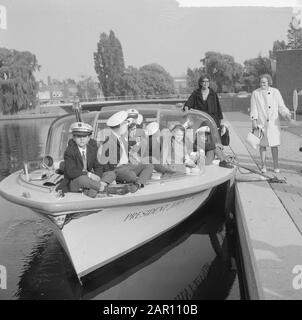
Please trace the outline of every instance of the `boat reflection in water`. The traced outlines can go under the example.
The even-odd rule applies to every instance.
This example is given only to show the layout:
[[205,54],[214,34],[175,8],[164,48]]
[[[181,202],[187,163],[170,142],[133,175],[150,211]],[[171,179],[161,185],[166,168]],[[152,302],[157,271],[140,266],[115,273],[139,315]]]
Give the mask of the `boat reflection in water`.
[[[192,299],[227,299],[237,278],[236,271],[230,268],[231,253],[229,248],[235,247],[227,231],[222,194],[220,205],[211,200],[207,203],[202,210],[195,213],[183,223],[156,239],[90,274],[83,279],[83,287],[78,283],[76,274],[67,256],[54,235],[45,231],[37,245],[26,258],[25,269],[18,284],[19,288],[16,296],[20,299],[110,299],[114,300],[125,299],[145,300],[143,299],[169,299],[185,300]],[[239,289],[237,288],[235,299],[239,299]],[[217,192],[221,194],[223,192],[221,187]]]

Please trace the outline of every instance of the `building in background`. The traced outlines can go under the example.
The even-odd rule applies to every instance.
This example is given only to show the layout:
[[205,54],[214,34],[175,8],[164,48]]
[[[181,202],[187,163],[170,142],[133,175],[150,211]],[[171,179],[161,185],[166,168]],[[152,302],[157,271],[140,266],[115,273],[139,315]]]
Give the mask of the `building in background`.
[[40,104],[43,104],[48,103],[46,104],[66,103],[72,101],[73,101],[74,97],[78,94],[78,89],[76,83],[67,83],[63,82],[63,83],[57,81],[53,81],[52,82],[50,78],[48,78],[48,83],[46,84],[42,81],[38,82],[39,87],[37,95]]
[[298,107],[297,112],[302,114],[302,49],[292,49],[288,50],[281,50],[276,52],[276,86],[280,91],[282,95],[286,105],[293,111],[293,91],[296,89],[298,93]]

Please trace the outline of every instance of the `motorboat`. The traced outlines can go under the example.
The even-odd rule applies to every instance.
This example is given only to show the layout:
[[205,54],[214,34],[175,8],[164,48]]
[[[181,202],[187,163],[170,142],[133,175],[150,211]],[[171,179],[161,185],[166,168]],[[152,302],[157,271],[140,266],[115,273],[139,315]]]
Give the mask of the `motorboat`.
[[[26,163],[23,169],[13,173],[0,182],[0,194],[5,200],[5,210],[14,210],[22,213],[24,209],[33,212],[43,218],[56,235],[70,260],[80,281],[84,276],[152,240],[179,224],[204,205],[214,193],[217,186],[234,181],[236,168],[222,168],[214,161],[206,166],[204,172],[193,171],[168,176],[160,176],[156,171],[147,185],[133,193],[108,195],[104,194],[92,199],[82,192],[62,194],[57,188],[58,184],[63,176],[58,169],[64,159],[64,152],[71,137],[70,126],[76,119],[74,113],[56,119],[50,126],[47,138],[44,161],[35,167],[30,163]],[[185,113],[176,105],[146,102],[145,104],[102,107],[101,110],[81,113],[82,121],[88,123],[94,128],[93,137],[99,144],[100,133],[106,126],[107,119],[117,111],[135,108],[143,117],[143,127],[154,121],[159,122],[159,127],[167,129],[178,123],[184,124],[189,115],[193,120],[192,127],[195,131],[205,119],[211,128],[211,133],[218,144],[220,137],[214,121],[208,114],[194,110]]]

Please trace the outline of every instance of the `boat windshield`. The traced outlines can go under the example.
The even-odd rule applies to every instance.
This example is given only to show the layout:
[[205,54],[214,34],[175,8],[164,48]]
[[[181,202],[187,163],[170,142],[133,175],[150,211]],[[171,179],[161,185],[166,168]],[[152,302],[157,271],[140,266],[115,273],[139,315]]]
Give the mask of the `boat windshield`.
[[[141,125],[142,129],[146,129],[147,125],[152,122],[158,122],[160,130],[167,129],[171,131],[176,124],[180,124],[195,131],[202,125],[207,125],[210,129],[213,141],[216,143],[220,143],[220,137],[214,120],[207,114],[200,111],[192,110],[186,113],[174,105],[147,104],[149,105],[128,105],[103,108],[103,110],[82,114],[82,121],[89,123],[94,129],[93,137],[99,144],[103,139],[102,131],[107,128],[106,123],[107,119],[116,112],[123,110],[136,109],[143,117],[143,122]],[[72,138],[71,133],[69,132],[71,124],[76,121],[74,115],[70,115],[58,119],[54,121],[49,130],[45,154],[53,157],[54,161],[62,161],[69,139]]]
[[[215,143],[220,143],[220,138],[215,121],[207,114],[203,112],[194,110],[185,113],[179,108],[174,105],[131,105],[131,107],[138,111],[143,117],[142,129],[146,129],[147,125],[152,122],[158,122],[160,130],[167,129],[172,130],[175,125],[180,124],[185,126],[186,128],[191,129],[195,132],[201,125],[205,125],[209,126],[211,134]],[[100,112],[96,123],[95,138],[99,144],[103,139],[102,131],[107,128],[106,123],[107,119],[116,112],[123,110],[128,110],[129,106],[121,106],[118,108],[110,108],[110,110],[105,110]]]

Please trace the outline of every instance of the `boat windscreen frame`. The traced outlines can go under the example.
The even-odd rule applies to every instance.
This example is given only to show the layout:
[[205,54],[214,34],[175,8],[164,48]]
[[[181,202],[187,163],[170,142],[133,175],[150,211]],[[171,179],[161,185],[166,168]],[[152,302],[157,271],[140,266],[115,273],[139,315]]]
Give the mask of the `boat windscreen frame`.
[[[46,156],[50,155],[55,161],[58,160],[63,160],[63,158],[56,158],[52,152],[54,143],[53,141],[54,137],[54,132],[58,127],[60,124],[66,122],[71,124],[77,121],[75,115],[73,114],[69,114],[58,118],[53,121],[50,126],[47,137],[45,149],[44,156]],[[81,115],[83,123],[84,122],[86,122],[93,126],[94,126],[95,122],[95,119],[98,113],[97,111],[93,111],[95,112],[91,112],[83,113]],[[68,140],[69,140],[67,135],[66,148],[67,146]],[[68,128],[68,132],[70,130],[69,129],[70,125]],[[70,133],[70,137],[71,139],[71,135]]]
[[[86,112],[81,114],[83,121],[88,123],[93,126],[94,131],[92,137],[97,140],[98,128],[100,122],[104,123],[106,119],[100,120],[100,116],[107,113],[109,114],[124,110],[131,108],[137,110],[144,115],[144,111],[148,110],[150,115],[150,111],[153,110],[154,117],[148,118],[147,123],[144,116],[144,124],[154,121],[161,123],[162,117],[166,114],[174,115],[184,119],[187,116],[204,118],[209,122],[214,139],[216,143],[221,143],[221,141],[217,126],[213,118],[207,113],[197,110],[192,109],[185,113],[180,108],[173,105],[162,104],[146,105],[137,105],[133,104],[129,105],[124,105],[117,107],[104,108],[99,111]],[[58,127],[62,123],[66,122],[70,124],[77,121],[74,114],[70,114],[58,118],[53,121],[49,129],[45,150],[45,156],[49,155],[53,157],[54,161],[63,160],[63,156],[64,152],[56,151],[55,156],[53,154],[53,144],[58,147],[58,143],[53,143],[54,136],[54,132]],[[65,137],[66,148],[69,139]],[[60,146],[62,143],[62,133],[61,135]],[[65,127],[65,135],[67,129]]]

